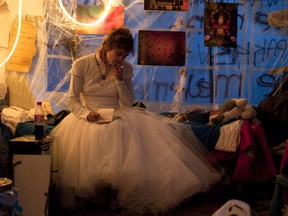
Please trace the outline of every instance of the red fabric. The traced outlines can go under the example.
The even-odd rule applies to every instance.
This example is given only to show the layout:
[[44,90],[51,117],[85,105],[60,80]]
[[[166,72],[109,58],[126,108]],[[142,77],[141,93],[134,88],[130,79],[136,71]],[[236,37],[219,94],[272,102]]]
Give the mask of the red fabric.
[[218,162],[230,160],[235,159],[237,157],[237,153],[231,152],[227,152],[219,150],[215,150],[211,153],[212,155]]
[[286,176],[288,176],[288,148],[286,143],[286,148],[283,155],[280,167],[280,174],[282,174]]
[[[281,174],[288,178],[287,175],[288,177],[288,148],[286,143],[286,148],[283,155],[280,167],[280,174]],[[287,188],[284,188],[283,193],[283,198],[286,205],[288,205],[288,192]]]
[[241,140],[238,151],[238,156],[236,165],[233,176],[233,179],[240,182],[259,182],[269,180],[276,176],[276,169],[275,169],[271,153],[266,139],[265,134],[261,125],[257,123],[250,123],[249,121],[245,121],[242,126],[241,131]]

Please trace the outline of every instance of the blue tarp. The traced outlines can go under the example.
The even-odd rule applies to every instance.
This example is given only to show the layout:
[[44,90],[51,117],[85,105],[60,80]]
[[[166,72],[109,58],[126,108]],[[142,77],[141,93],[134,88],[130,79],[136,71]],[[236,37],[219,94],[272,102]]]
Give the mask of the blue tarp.
[[[135,40],[135,55],[126,57],[134,66],[134,77],[133,81],[137,99],[146,104],[158,104],[158,108],[168,104],[176,111],[180,111],[183,106],[209,106],[220,105],[230,98],[246,98],[251,105],[255,106],[264,98],[275,89],[282,78],[282,73],[274,75],[269,71],[287,65],[288,61],[287,35],[283,29],[270,26],[267,19],[271,12],[278,10],[288,9],[288,0],[242,0],[210,1],[212,2],[237,4],[237,42],[236,47],[210,47],[204,46],[204,17],[205,1],[195,0],[190,0],[188,11],[143,10],[145,1],[127,0],[114,2],[115,6],[124,6],[124,25],[130,29]],[[63,14],[56,1],[48,1],[45,10],[46,18],[44,24],[38,26],[48,43],[37,43],[39,51],[34,59],[29,75],[30,82],[36,82],[35,76],[43,76],[43,69],[45,76],[44,83],[32,89],[37,99],[44,100],[49,99],[57,112],[66,108],[67,98],[67,91],[69,87],[69,70],[73,61],[83,55],[93,52],[101,44],[104,34],[76,34],[77,27]],[[139,30],[172,31],[186,32],[185,66],[138,65],[138,58]],[[92,5],[99,1],[84,1],[77,0],[77,4]],[[62,3],[72,15],[70,1],[66,0]]]

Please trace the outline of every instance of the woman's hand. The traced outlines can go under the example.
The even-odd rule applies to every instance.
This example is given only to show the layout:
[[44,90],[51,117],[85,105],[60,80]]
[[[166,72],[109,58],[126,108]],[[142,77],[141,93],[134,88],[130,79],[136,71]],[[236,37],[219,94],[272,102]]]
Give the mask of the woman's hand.
[[88,115],[87,118],[88,122],[93,122],[97,121],[101,118],[99,113],[91,111]]
[[116,76],[116,79],[122,81],[123,79],[123,68],[122,64],[118,64],[114,65],[111,69],[112,73]]

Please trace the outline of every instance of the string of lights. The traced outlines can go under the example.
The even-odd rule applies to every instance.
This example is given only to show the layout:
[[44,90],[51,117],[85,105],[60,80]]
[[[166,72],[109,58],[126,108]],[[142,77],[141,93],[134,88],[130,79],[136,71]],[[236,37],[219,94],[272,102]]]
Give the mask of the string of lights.
[[114,0],[109,0],[102,15],[101,15],[99,19],[98,18],[95,22],[89,23],[83,23],[78,21],[69,14],[65,8],[62,2],[62,0],[58,0],[59,5],[63,12],[66,16],[67,17],[74,23],[81,26],[93,26],[98,24],[102,22],[107,16],[111,7],[111,2]]

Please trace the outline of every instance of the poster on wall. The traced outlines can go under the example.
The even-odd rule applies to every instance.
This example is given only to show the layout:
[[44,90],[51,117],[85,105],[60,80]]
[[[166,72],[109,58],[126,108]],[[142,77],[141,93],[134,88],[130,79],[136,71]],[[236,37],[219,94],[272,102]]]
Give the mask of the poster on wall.
[[[124,25],[124,9],[123,5],[118,7],[111,7],[108,14],[102,23],[91,26],[79,26],[77,29],[77,34],[105,34],[109,32],[112,28],[116,28],[123,27]],[[89,5],[77,5],[76,12],[77,16],[76,17],[77,21],[86,24],[95,22],[102,15],[104,11],[104,7],[100,5],[101,6]]]
[[[15,50],[9,61],[8,60],[6,69],[11,71],[15,71],[19,72],[28,73],[32,64],[33,58],[35,55],[37,50],[36,49],[36,44],[37,30],[36,23],[34,22],[22,21],[21,24],[21,29],[17,45]],[[16,20],[13,24],[10,34],[8,50],[11,51],[14,44],[16,40],[17,35],[18,23]]]
[[138,65],[148,65],[171,66],[181,66],[185,65],[185,59],[186,33],[179,31],[162,31],[140,30],[138,36]]
[[189,0],[144,0],[144,10],[159,10],[176,11],[188,11],[189,9]]
[[222,46],[225,47],[236,47],[237,43],[237,22],[238,4],[232,3],[209,3],[205,2],[204,19],[204,45],[211,47],[215,46],[218,47]]

